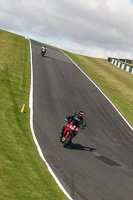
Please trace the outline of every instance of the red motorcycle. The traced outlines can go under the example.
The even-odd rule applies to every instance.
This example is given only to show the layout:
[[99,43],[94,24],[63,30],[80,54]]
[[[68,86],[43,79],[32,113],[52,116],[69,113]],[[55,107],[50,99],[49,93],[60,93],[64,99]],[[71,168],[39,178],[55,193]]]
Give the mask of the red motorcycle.
[[[79,128],[84,129],[85,129],[86,125],[82,125],[78,126],[75,125],[71,122],[69,122],[65,124],[66,126],[63,133],[61,133],[59,137],[60,137],[60,141],[62,142],[64,147],[66,147],[67,146],[70,141],[71,143],[72,138],[76,136],[78,133]],[[78,120],[77,118],[76,120]]]

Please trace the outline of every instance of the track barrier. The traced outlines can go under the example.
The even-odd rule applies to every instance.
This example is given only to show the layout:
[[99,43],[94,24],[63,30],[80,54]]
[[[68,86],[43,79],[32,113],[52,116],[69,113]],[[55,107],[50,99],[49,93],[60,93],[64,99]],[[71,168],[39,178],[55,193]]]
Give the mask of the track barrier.
[[110,62],[117,67],[126,71],[132,74],[133,74],[133,67],[128,65],[124,63],[123,63],[117,59],[113,58],[108,58],[109,63]]

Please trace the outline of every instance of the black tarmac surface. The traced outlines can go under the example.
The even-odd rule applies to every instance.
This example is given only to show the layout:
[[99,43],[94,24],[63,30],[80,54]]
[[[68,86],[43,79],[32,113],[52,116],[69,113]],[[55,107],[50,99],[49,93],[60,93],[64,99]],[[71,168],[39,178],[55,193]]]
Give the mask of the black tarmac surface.
[[[75,200],[133,200],[133,132],[105,97],[100,92],[63,53],[58,50],[48,47],[45,57],[42,57],[40,52],[42,44],[32,41],[33,60],[33,125],[35,134],[45,158],[54,172],[55,174],[71,197]],[[84,119],[87,126],[85,130],[80,130],[78,135],[73,139],[73,143],[67,148],[63,148],[62,144],[59,140],[59,133],[65,123],[65,116],[77,111],[80,109],[84,110]]]

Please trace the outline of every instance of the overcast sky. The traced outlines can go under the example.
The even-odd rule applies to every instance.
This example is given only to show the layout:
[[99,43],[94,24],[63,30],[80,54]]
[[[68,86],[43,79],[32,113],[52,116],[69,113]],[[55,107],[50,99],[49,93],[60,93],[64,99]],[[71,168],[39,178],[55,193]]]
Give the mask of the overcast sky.
[[2,29],[25,36],[63,49],[71,52],[93,57],[102,58],[114,57],[123,58],[133,59],[133,0],[0,0],[0,29]]

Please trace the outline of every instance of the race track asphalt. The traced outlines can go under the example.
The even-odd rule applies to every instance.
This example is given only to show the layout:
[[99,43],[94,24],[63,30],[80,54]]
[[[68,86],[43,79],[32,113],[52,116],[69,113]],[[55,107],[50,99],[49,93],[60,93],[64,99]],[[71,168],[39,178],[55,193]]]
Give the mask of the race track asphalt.
[[[51,47],[48,47],[45,57],[42,57],[40,53],[41,48],[41,44],[31,39],[33,68],[33,126],[35,134],[44,156],[57,177],[71,197],[75,200],[133,200],[133,132],[131,129],[109,102],[84,74],[60,51]],[[80,130],[78,135],[73,139],[73,143],[67,148],[63,148],[62,144],[59,140],[59,133],[65,123],[65,116],[77,111],[81,108],[84,112],[84,119],[87,126],[85,130]]]

